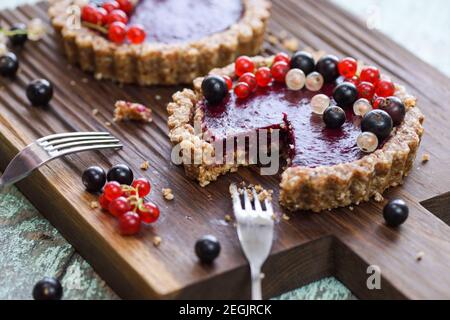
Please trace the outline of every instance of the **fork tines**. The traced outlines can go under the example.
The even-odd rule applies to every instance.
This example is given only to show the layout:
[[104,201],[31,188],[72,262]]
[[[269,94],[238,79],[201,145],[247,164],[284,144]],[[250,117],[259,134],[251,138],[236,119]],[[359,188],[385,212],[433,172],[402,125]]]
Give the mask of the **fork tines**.
[[50,135],[37,140],[36,143],[46,151],[50,156],[56,156],[65,154],[98,149],[121,148],[123,147],[119,140],[107,132],[77,132],[73,133],[66,133]]

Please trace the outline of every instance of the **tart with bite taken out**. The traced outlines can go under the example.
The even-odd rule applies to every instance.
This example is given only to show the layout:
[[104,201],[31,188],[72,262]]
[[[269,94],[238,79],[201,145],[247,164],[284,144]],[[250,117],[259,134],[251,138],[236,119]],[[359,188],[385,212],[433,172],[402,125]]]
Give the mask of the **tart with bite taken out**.
[[100,0],[55,0],[50,3],[49,13],[54,29],[61,35],[66,55],[71,63],[80,65],[84,71],[93,72],[98,79],[112,79],[122,83],[135,83],[144,85],[190,83],[194,78],[205,74],[213,68],[229,64],[239,55],[245,54],[252,55],[258,53],[262,45],[268,19],[270,15],[270,2],[266,0]]
[[[423,133],[423,116],[416,104],[416,99],[407,93],[404,87],[394,83],[376,68],[363,65],[352,58],[340,59],[332,55],[322,55],[318,53],[298,52],[291,57],[285,54],[279,54],[274,57],[239,57],[234,64],[212,70],[207,77],[194,79],[194,90],[185,89],[173,95],[173,101],[167,105],[169,136],[188,176],[198,180],[203,187],[226,173],[236,171],[238,167],[261,162],[250,161],[251,142],[244,143],[243,147],[235,142],[241,137],[260,136],[265,129],[269,141],[274,139],[273,131],[278,130],[278,144],[271,144],[268,150],[277,149],[282,158],[286,160],[286,165],[281,171],[280,204],[288,210],[311,210],[317,212],[367,201],[382,194],[389,187],[400,185],[411,170]],[[258,149],[262,140],[256,140]]]

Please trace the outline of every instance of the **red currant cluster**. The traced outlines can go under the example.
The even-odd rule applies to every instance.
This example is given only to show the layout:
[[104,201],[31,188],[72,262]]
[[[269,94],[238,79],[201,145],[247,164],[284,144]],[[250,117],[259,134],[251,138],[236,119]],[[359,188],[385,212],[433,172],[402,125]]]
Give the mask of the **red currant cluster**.
[[138,25],[127,27],[128,20],[133,8],[133,4],[128,0],[114,0],[103,3],[101,7],[91,4],[83,6],[81,14],[81,19],[84,25],[91,28],[106,34],[110,41],[119,44],[123,43],[127,39],[133,44],[139,44],[143,43],[146,37],[146,32],[142,26]]
[[[339,74],[345,78],[344,82],[352,82],[357,88],[359,98],[363,98],[374,102],[379,98],[386,98],[395,95],[395,85],[388,77],[382,76],[378,68],[371,66],[366,66],[362,68],[359,77],[356,75],[357,71],[357,61],[353,58],[348,57],[339,61],[338,66]],[[377,103],[374,103],[374,108],[376,108]]]
[[[240,78],[234,88],[234,92],[238,98],[242,99],[246,98],[259,87],[269,87],[274,81],[279,82],[285,82],[286,75],[289,70],[290,57],[284,53],[278,53],[275,57],[271,67],[260,67],[255,71],[255,64],[248,56],[242,56],[236,59],[235,64],[235,74]],[[232,83],[231,79],[226,79],[230,90],[232,89]]]
[[160,213],[159,208],[154,204],[150,202],[145,202],[144,198],[150,193],[151,187],[149,181],[143,178],[140,178],[133,181],[132,185],[122,185],[115,181],[110,181],[105,185],[103,194],[100,195],[99,200],[100,206],[114,216],[118,218],[118,222],[119,230],[122,235],[133,235],[139,232],[142,222],[148,224],[156,222],[158,220]]

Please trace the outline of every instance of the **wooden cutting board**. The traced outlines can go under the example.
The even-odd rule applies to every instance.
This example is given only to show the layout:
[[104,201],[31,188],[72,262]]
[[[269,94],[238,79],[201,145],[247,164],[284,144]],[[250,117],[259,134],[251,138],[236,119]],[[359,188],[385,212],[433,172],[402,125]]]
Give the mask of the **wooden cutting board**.
[[[58,132],[108,130],[121,139],[125,146],[124,151],[84,153],[53,162],[18,184],[19,188],[79,251],[122,298],[248,298],[250,281],[246,263],[241,253],[234,226],[224,222],[224,215],[232,213],[227,189],[231,181],[257,183],[278,192],[279,177],[260,177],[256,168],[244,169],[204,188],[186,178],[183,169],[169,163],[171,147],[167,137],[165,105],[178,87],[141,88],[134,86],[119,86],[107,81],[98,81],[67,64],[56,37],[52,33],[39,43],[27,43],[24,49],[17,52],[21,63],[20,71],[15,81],[0,79],[0,169],[4,169],[13,156],[25,146],[39,137]],[[271,297],[329,275],[337,277],[360,298],[450,298],[450,229],[446,223],[450,223],[450,106],[449,79],[384,36],[368,30],[352,16],[325,1],[303,0],[275,0],[270,31],[276,33],[284,30],[299,39],[301,47],[309,46],[342,56],[350,55],[379,66],[419,97],[419,105],[427,117],[426,131],[415,167],[404,186],[393,189],[386,194],[386,198],[401,197],[408,202],[411,211],[407,223],[397,230],[385,227],[381,213],[383,204],[372,202],[355,207],[317,214],[301,212],[277,223],[273,251],[264,268],[265,278],[263,284],[265,297]],[[90,165],[99,165],[106,168],[118,163],[128,163],[136,173],[150,179],[153,186],[151,199],[161,207],[162,217],[155,226],[145,228],[138,237],[123,237],[117,234],[115,219],[88,206],[96,198],[84,191],[80,180],[81,172]],[[112,120],[113,105],[118,98],[150,105],[154,111],[154,121],[151,125],[128,124],[105,125]],[[56,93],[48,109],[30,107],[25,96],[25,87],[30,80],[41,77],[47,78],[55,84]],[[206,234],[215,234],[222,244],[222,254],[212,267],[200,266],[193,251],[194,241]],[[0,12],[0,19],[9,23],[29,20],[34,17],[46,18],[46,3]],[[368,265],[378,265],[382,276],[381,290],[369,290],[366,285]],[[161,188],[173,188],[175,199],[169,203],[162,198]],[[280,50],[268,42],[264,47],[267,54]],[[421,164],[420,158],[426,152],[432,157],[429,163]],[[163,239],[158,249],[151,241],[156,234]],[[139,167],[147,159],[152,167],[144,173]],[[416,260],[420,251],[424,254],[422,260]],[[99,109],[95,117],[92,109]]]

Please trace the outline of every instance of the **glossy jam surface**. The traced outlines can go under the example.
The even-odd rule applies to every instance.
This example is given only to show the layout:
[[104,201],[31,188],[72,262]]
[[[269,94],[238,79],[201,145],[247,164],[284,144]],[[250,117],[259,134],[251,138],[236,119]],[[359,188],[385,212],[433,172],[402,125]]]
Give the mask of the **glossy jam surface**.
[[173,43],[187,41],[197,40],[203,37],[225,30],[240,19],[243,13],[243,6],[241,0],[229,0],[225,1],[221,0],[141,0],[135,9],[130,19],[129,24],[142,24],[147,33],[147,42],[152,42]]
[[275,85],[268,88],[260,88],[247,99],[238,101],[233,93],[220,105],[212,108],[204,108],[205,112],[204,125],[216,140],[225,138],[232,135],[244,134],[252,130],[266,128],[288,123],[292,126],[288,133],[294,141],[295,147],[294,151],[291,155],[292,166],[300,166],[315,167],[325,165],[333,165],[356,160],[364,156],[355,143],[360,132],[360,118],[353,115],[352,109],[346,110],[347,120],[342,128],[333,130],[326,128],[320,115],[311,113],[310,100],[315,94],[324,93],[331,97],[332,86],[325,87],[321,92],[315,93],[304,90],[294,92],[287,89],[285,85]]

